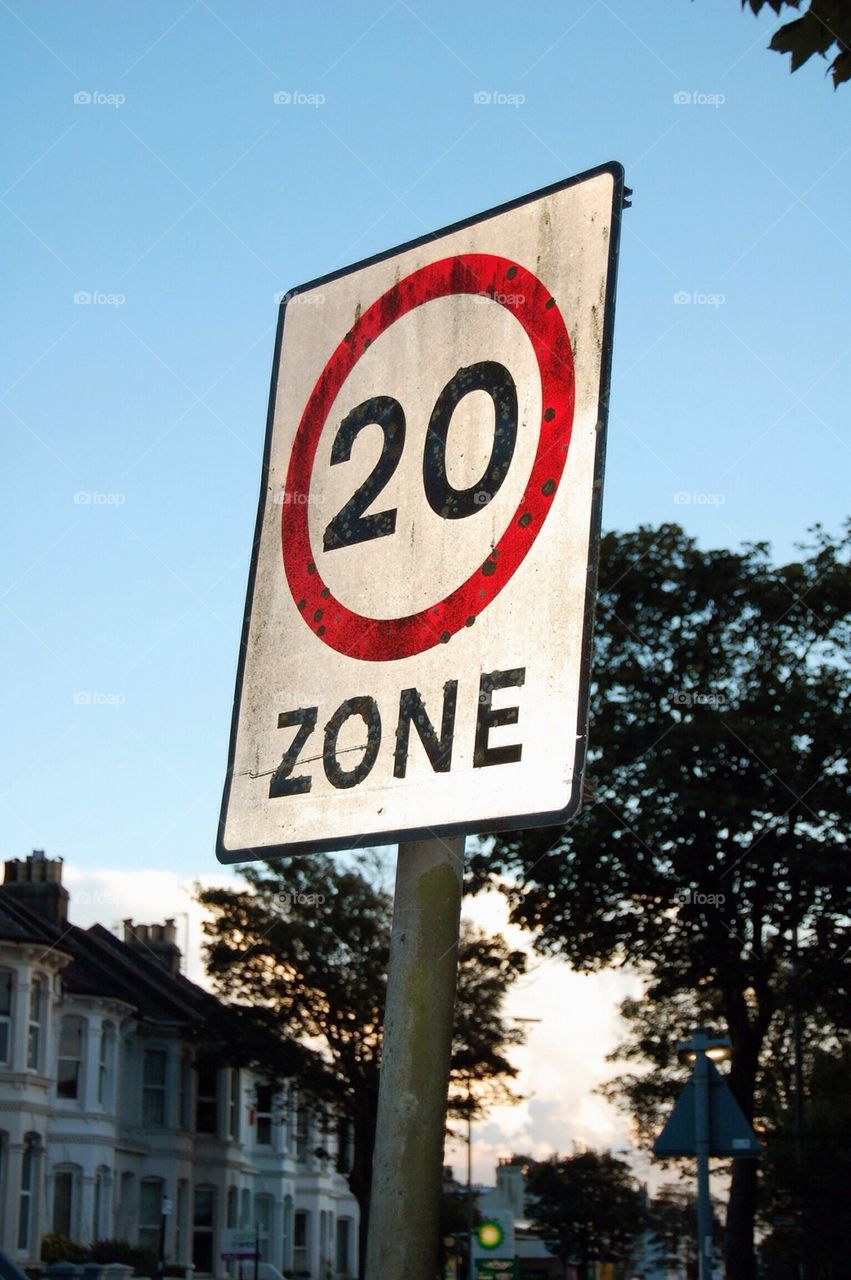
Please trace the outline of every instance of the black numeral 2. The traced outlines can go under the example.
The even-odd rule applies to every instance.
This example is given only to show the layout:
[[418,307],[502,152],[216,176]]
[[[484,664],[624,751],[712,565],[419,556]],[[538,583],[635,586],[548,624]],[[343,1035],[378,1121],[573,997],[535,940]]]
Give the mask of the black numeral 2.
[[[460,519],[480,510],[491,501],[505,480],[515,449],[518,425],[517,389],[508,369],[495,361],[484,361],[459,369],[437,398],[427,429],[423,460],[423,484],[427,502],[436,513],[447,519]],[[350,460],[354,440],[367,425],[380,425],[384,434],[383,449],[374,469],[324,530],[323,547],[327,551],[394,534],[398,509],[363,515],[396,472],[405,443],[405,414],[399,402],[390,396],[374,396],[353,408],[342,421],[333,442],[330,459],[332,466]],[[451,485],[446,472],[446,451],[450,422],[459,402],[477,389],[489,393],[494,403],[494,439],[488,465],[477,483],[462,491]]]

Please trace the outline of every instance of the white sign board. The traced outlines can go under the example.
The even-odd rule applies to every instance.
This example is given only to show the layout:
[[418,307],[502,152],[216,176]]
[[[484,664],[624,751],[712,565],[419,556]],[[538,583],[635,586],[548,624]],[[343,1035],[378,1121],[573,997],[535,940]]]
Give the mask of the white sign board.
[[222,861],[562,821],[576,811],[580,800],[616,258],[623,185],[621,166],[610,164],[291,292],[281,309],[260,499],[217,852]]

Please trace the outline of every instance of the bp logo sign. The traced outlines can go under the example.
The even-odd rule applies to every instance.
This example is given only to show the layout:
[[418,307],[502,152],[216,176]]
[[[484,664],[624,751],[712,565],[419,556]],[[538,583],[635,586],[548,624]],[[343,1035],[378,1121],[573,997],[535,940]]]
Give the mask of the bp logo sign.
[[478,1242],[483,1249],[496,1250],[504,1243],[505,1233],[500,1223],[494,1220],[487,1220],[480,1224],[477,1233]]

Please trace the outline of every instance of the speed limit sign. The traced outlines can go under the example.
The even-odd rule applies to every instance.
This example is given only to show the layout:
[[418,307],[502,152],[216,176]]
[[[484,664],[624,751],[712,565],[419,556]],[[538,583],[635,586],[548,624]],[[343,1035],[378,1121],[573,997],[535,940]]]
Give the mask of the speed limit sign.
[[623,197],[623,170],[609,164],[289,292],[281,309],[258,514],[240,657],[217,854],[224,862],[429,836],[529,826],[565,820],[578,808],[585,749],[588,681],[619,223]]

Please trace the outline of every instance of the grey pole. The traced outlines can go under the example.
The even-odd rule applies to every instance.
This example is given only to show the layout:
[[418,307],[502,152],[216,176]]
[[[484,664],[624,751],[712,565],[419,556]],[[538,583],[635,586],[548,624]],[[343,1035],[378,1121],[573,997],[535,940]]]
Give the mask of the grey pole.
[[[472,1119],[471,1112],[467,1113],[467,1190],[466,1211],[467,1245],[465,1258],[467,1271],[467,1280],[475,1280],[475,1262],[473,1256],[473,1235],[474,1213],[472,1176]],[[472,1100],[469,1096],[467,1101],[471,1104]]]
[[391,941],[366,1266],[366,1280],[433,1280],[436,1268],[445,1119],[454,1006],[463,873],[464,837],[403,843],[399,846]]
[[709,1185],[710,1120],[709,1109],[709,1084],[706,1052],[704,1048],[699,1047],[700,1034],[696,1032],[693,1041],[695,1045],[694,1080],[695,1090],[695,1131],[697,1166],[697,1227],[699,1270],[699,1280],[711,1280],[713,1251],[712,1232],[712,1215]]

